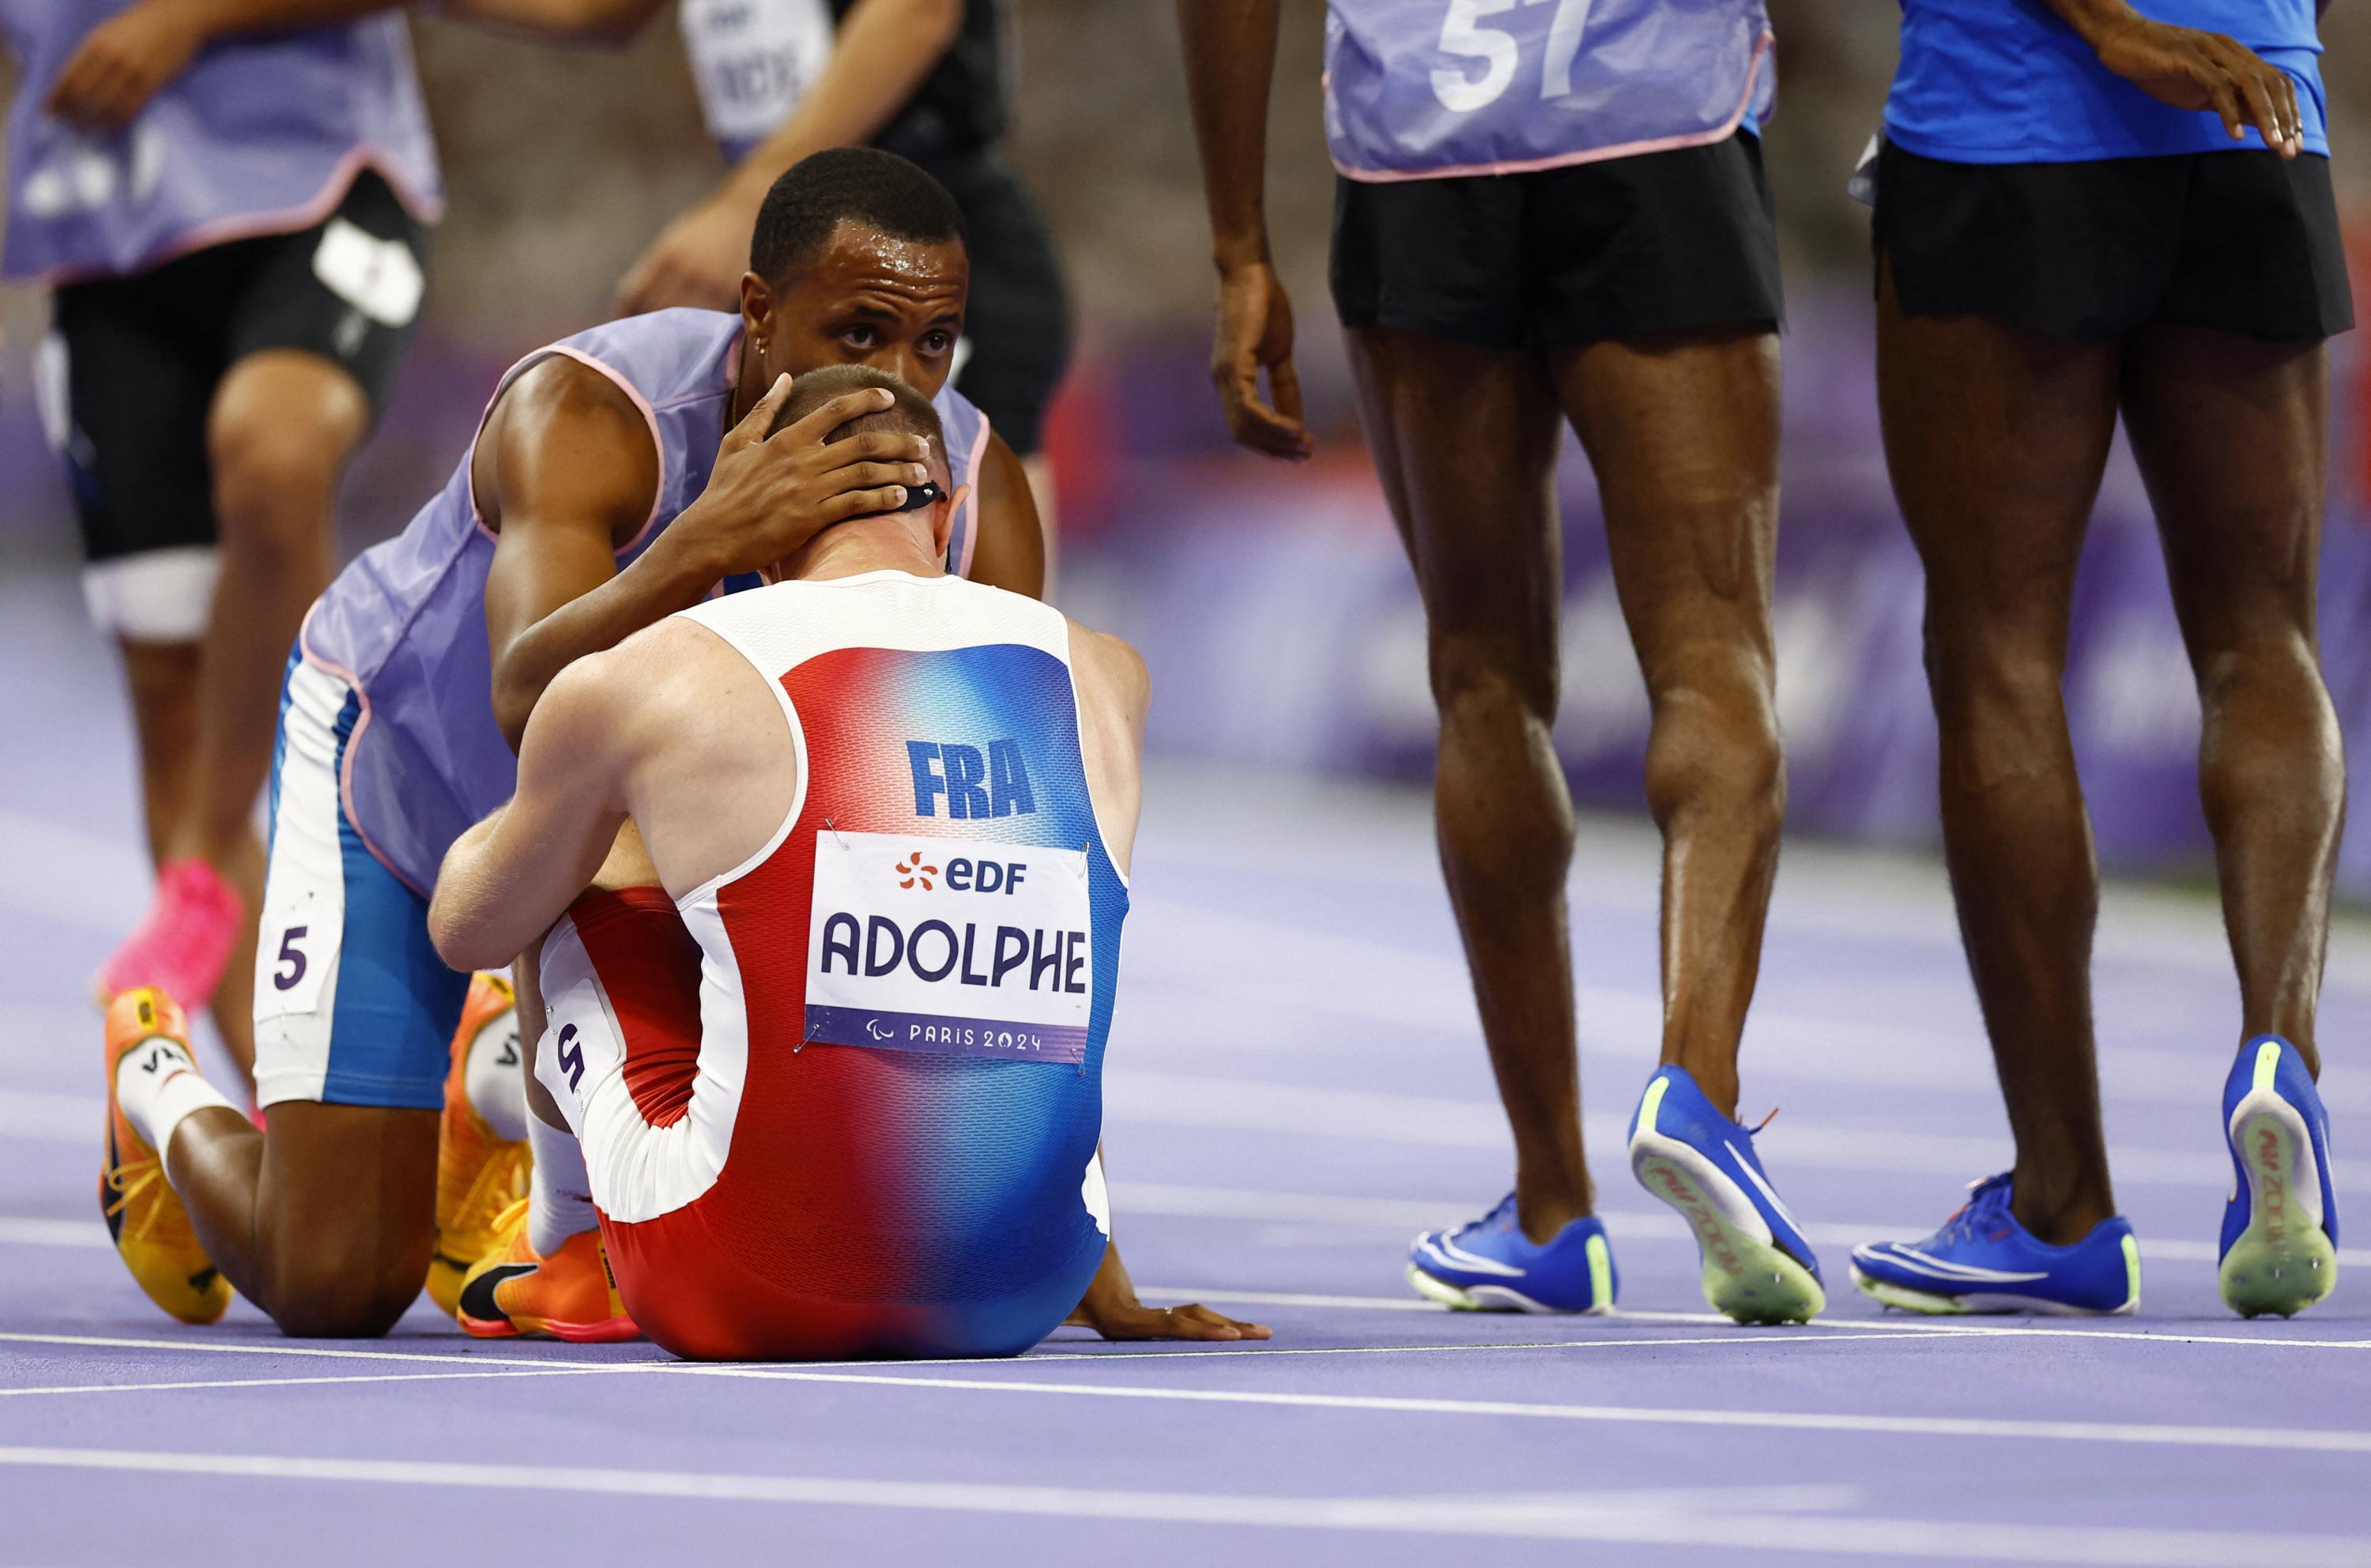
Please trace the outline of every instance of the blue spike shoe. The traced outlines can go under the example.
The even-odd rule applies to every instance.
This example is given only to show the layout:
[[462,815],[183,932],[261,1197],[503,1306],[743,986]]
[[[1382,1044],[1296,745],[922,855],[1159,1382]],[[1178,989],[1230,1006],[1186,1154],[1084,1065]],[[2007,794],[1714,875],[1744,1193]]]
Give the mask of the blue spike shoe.
[[2244,1044],[2227,1079],[2223,1099],[2224,1124],[2236,1171],[2221,1229],[2217,1284],[2226,1305],[2247,1318],[2270,1313],[2288,1317],[2323,1299],[2335,1285],[2338,1225],[2330,1169],[2328,1118],[2312,1078],[2295,1047],[2278,1035],[2263,1035]]
[[1619,1282],[1602,1222],[1593,1216],[1572,1220],[1544,1245],[1530,1242],[1518,1223],[1512,1193],[1480,1219],[1453,1229],[1421,1233],[1411,1245],[1406,1278],[1418,1294],[1459,1310],[1509,1310],[1540,1313],[1603,1314],[1613,1312]]
[[1689,1223],[1700,1248],[1702,1290],[1709,1305],[1741,1323],[1805,1322],[1822,1310],[1827,1301],[1816,1257],[1799,1225],[1762,1170],[1750,1131],[1718,1113],[1683,1067],[1663,1066],[1651,1078],[1631,1123],[1629,1150],[1633,1172],[1648,1192],[1669,1205]]
[[2081,1240],[2064,1248],[2041,1241],[2011,1213],[2011,1176],[2005,1172],[1972,1184],[1970,1200],[1936,1232],[1917,1242],[1877,1242],[1854,1249],[1851,1275],[1858,1288],[1885,1305],[1927,1313],[2033,1312],[2058,1315],[2120,1315],[2136,1311],[2141,1292],[2138,1250],[2130,1224],[2121,1216],[2103,1221]]

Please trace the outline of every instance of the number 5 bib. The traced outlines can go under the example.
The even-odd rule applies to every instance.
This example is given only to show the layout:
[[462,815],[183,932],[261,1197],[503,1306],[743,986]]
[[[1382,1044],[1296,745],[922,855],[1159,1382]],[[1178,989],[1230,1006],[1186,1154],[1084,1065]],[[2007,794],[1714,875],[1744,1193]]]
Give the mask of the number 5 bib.
[[1512,173],[1713,143],[1767,118],[1773,100],[1772,33],[1762,0],[1331,0],[1326,36],[1326,127],[1333,160],[1343,176],[1366,180]]

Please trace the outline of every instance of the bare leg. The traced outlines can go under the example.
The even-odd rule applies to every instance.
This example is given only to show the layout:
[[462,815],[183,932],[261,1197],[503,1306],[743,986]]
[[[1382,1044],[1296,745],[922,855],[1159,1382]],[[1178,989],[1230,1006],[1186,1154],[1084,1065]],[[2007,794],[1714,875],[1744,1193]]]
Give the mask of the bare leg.
[[2318,1077],[2314,1023],[2328,931],[2330,897],[2344,801],[2344,766],[2338,724],[2320,673],[2316,638],[2316,582],[2326,464],[2327,356],[2322,345],[2276,344],[2191,329],[2158,326],[2137,334],[2125,355],[2124,415],[2158,518],[2179,617],[2198,683],[2203,719],[2200,760],[2202,797],[2215,843],[2224,911],[2241,988],[2242,1038],[2275,1032],[2291,1041]]
[[1347,331],[1368,436],[1428,610],[1430,679],[1442,722],[1435,786],[1438,832],[1447,882],[1473,975],[1483,1031],[1515,1141],[1517,1216],[1527,1237],[1543,1242],[1593,1206],[1579,1127],[1573,997],[1564,887],[1574,836],[1570,800],[1550,738],[1557,699],[1562,549],[1551,492],[1557,434],[1555,396],[1536,359],[1376,326]]
[[[156,643],[120,640],[138,743],[146,840],[152,861],[160,862],[168,856],[179,822],[187,812],[202,654],[197,643]],[[211,1009],[219,1032],[248,1088],[252,1090],[253,1043],[251,993],[255,942],[254,922],[244,921]],[[230,847],[230,863],[223,869],[251,912],[260,905],[263,870],[263,847],[250,825],[243,842]]]
[[2117,348],[2056,340],[1980,317],[1921,318],[1903,315],[1887,278],[1880,291],[1878,340],[1880,412],[1894,490],[1926,569],[1926,656],[1940,738],[1940,795],[1947,857],[1963,939],[2017,1143],[2013,1205],[2018,1220],[2047,1243],[2070,1244],[2115,1212],[2098,1101],[2088,970],[2099,898],[2096,862],[2061,695],[2075,569],[2116,421]]
[[1648,803],[1665,841],[1660,943],[1664,1011],[1662,1062],[1685,1067],[1717,1108],[1735,1117],[1739,1040],[1754,987],[1785,806],[1784,762],[1775,713],[1770,603],[1778,502],[1779,374],[1775,334],[1756,327],[1600,344],[1556,355],[1551,363],[1565,409],[1589,454],[1600,483],[1616,584],[1653,705],[1646,778]]
[[425,1278],[433,1243],[438,1120],[437,1112],[286,1101],[271,1107],[268,1137],[234,1112],[213,1108],[190,1115],[174,1134],[168,1153],[168,1175],[209,1257],[238,1291],[269,1313],[285,1332],[298,1336],[368,1337],[385,1332],[416,1297]]
[[368,401],[351,375],[326,358],[293,349],[251,353],[230,367],[216,392],[208,420],[208,448],[221,544],[221,574],[203,648],[189,812],[173,836],[173,854],[201,856],[229,875],[252,840],[251,813],[271,763],[282,671],[304,613],[330,581],[334,555],[334,502],[338,476],[368,426]]

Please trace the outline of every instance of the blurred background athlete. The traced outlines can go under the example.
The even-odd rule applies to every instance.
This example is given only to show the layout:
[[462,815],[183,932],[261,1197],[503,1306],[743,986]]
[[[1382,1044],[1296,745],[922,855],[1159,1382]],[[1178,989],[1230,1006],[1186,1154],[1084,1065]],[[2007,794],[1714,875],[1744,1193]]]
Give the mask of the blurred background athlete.
[[[1044,416],[1070,358],[1070,311],[1051,234],[1038,205],[996,150],[1009,125],[1014,63],[1004,0],[682,0],[678,15],[706,124],[732,167],[711,192],[665,228],[619,283],[616,306],[623,314],[677,306],[729,309],[736,294],[749,230],[767,189],[782,171],[815,150],[865,144],[899,154],[924,167],[951,192],[964,217],[972,260],[972,298],[954,386],[983,411],[1027,467],[1050,544],[1054,522],[1050,470],[1039,460]],[[561,39],[624,40],[659,14],[665,0],[459,0],[458,13]]]
[[[1671,6],[1657,0],[1571,0],[1497,9],[1335,0],[1327,20],[1327,132],[1338,177],[1331,271],[1371,450],[1427,606],[1430,681],[1441,721],[1435,791],[1440,848],[1517,1155],[1513,1193],[1478,1221],[1417,1239],[1408,1275],[1418,1291],[1458,1306],[1586,1312],[1611,1309],[1616,1282],[1583,1154],[1565,885],[1575,835],[1569,794],[1550,741],[1557,703],[1562,562],[1552,478],[1565,424],[1575,430],[1597,473],[1620,599],[1653,706],[1646,793],[1664,836],[1662,1061],[1634,1121],[1633,1167],[1698,1233],[1708,1299],[1740,1320],[1807,1319],[1825,1304],[1815,1261],[1736,1124],[1736,1050],[1755,977],[1785,801],[1769,607],[1777,502],[1779,271],[1758,133],[1773,98],[1772,34],[1759,0]],[[1262,172],[1278,0],[1178,0],[1220,286],[1213,374],[1237,441],[1273,456],[1306,457],[1288,303],[1268,261]]]
[[2308,0],[2153,0],[2146,17],[2121,0],[1983,6],[1907,0],[1875,188],[1880,410],[1892,485],[1926,570],[1926,660],[1940,733],[1940,791],[1947,855],[1962,933],[2016,1141],[2016,1161],[1929,1239],[1857,1249],[1855,1280],[1881,1301],[1929,1309],[2133,1310],[2139,1295],[2138,1251],[2112,1197],[2095,1066],[2089,974],[2098,871],[2062,694],[2076,565],[2120,414],[2152,502],[2203,716],[2198,775],[2240,988],[2239,1050],[2222,1103],[2237,1177],[2221,1233],[2221,1294],[2239,1312],[2294,1313],[2331,1288],[2336,1233],[2314,1030],[2343,800],[2343,757],[2317,648],[2316,596],[2326,464],[2329,337],[2354,324],[2324,122],[2316,8]]
[[248,991],[264,859],[250,817],[272,757],[277,678],[304,608],[329,581],[334,563],[333,502],[340,474],[384,404],[422,297],[428,227],[442,204],[434,148],[400,18],[352,19],[370,6],[332,0],[0,0],[0,26],[19,73],[8,124],[7,276],[52,282],[54,330],[41,359],[45,423],[64,456],[81,524],[90,614],[121,648],[139,744],[148,844],[160,870],[155,905],[99,976],[103,993],[158,982],[195,1006],[223,986],[215,1019],[243,1074],[253,1059]]

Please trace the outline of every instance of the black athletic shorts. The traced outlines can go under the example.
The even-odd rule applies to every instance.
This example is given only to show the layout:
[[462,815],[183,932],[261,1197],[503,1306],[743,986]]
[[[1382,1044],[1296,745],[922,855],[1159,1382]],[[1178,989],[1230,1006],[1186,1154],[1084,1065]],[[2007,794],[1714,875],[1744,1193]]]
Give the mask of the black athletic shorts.
[[1033,455],[1041,445],[1044,416],[1068,364],[1070,344],[1069,302],[1049,227],[1033,198],[1008,167],[991,152],[978,150],[923,159],[924,167],[948,189],[966,222],[971,282],[966,328],[967,353],[954,381],[958,391],[986,412],[993,430],[1020,455]]
[[1783,302],[1773,204],[1757,137],[1740,132],[1720,143],[1525,173],[1374,182],[1337,178],[1331,267],[1332,290],[1345,326],[1382,325],[1494,349],[1548,349],[1692,328],[1782,321]]
[[379,411],[416,319],[429,235],[377,174],[364,171],[330,218],[306,231],[232,241],[184,255],[140,273],[61,284],[52,295],[55,340],[62,349],[64,453],[88,560],[97,563],[151,551],[214,543],[216,536],[206,444],[208,413],[217,386],[233,363],[261,350],[298,348],[330,358],[351,372]]
[[1962,164],[1926,158],[1889,144],[1879,151],[1872,234],[1877,259],[1891,266],[1896,297],[1904,314],[1922,317],[1985,316],[2041,334],[2073,340],[2109,340],[2151,322],[2164,322],[2274,340],[2318,340],[2353,327],[2351,298],[2328,158],[2311,154],[2285,163],[2272,152],[2246,150],[2043,164]]

